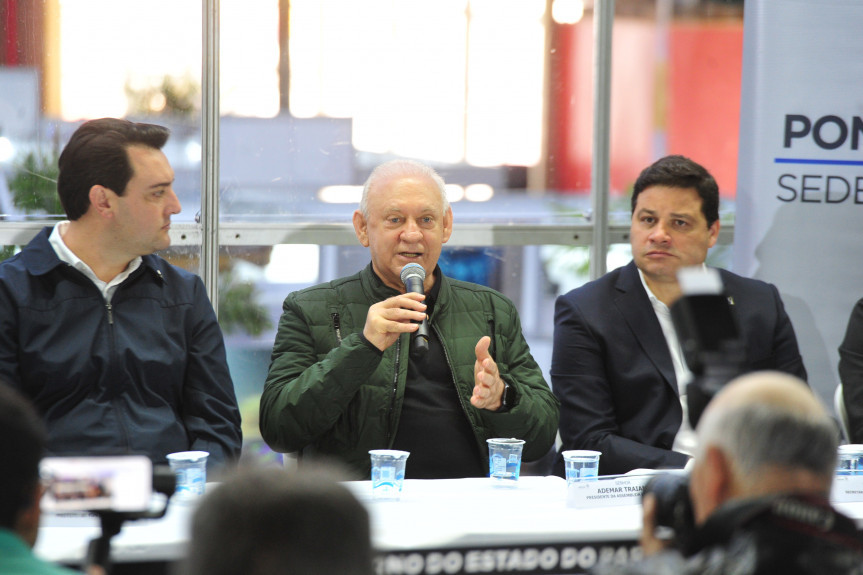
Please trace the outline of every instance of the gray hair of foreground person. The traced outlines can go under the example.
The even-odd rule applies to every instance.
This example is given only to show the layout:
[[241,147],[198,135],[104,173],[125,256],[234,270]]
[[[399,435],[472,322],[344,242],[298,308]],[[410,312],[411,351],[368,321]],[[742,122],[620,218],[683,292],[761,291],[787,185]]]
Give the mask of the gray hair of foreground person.
[[794,480],[794,473],[803,474],[811,479],[808,484],[828,495],[835,469],[839,435],[835,424],[813,392],[802,380],[788,374],[770,371],[752,373],[736,378],[709,405],[698,425],[699,444],[695,456],[696,460],[703,459],[708,448],[714,446],[724,452],[732,464],[735,477],[746,490],[752,492],[775,490],[780,485],[770,485],[769,472],[777,472],[777,476],[790,487]]
[[305,575],[335,574],[354,575],[370,575],[372,571],[372,554],[368,511],[348,489],[337,481],[339,475],[332,469],[303,467],[295,472],[277,468],[241,468],[202,499],[193,517],[188,553],[181,572],[185,575],[272,575],[280,574]]
[[378,184],[395,179],[409,178],[413,177],[431,180],[435,183],[441,195],[442,203],[442,210],[445,214],[450,205],[446,194],[445,183],[441,176],[431,167],[415,160],[403,159],[396,159],[378,165],[371,173],[364,185],[359,206],[359,210],[367,220],[369,216],[367,199],[370,190]]

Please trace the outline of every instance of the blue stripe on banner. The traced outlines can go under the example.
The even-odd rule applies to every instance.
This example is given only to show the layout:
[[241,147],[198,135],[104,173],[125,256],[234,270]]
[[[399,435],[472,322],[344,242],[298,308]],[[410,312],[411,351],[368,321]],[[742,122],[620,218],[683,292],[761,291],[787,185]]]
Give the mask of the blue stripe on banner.
[[775,158],[774,162],[778,164],[798,164],[831,165],[859,166],[863,166],[863,160],[858,161],[852,160],[831,160],[809,159],[787,158]]

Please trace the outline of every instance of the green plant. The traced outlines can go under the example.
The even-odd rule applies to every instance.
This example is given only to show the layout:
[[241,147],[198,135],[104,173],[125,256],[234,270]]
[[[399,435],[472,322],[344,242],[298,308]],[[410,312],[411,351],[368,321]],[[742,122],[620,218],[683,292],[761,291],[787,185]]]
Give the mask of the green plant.
[[134,87],[127,81],[125,89],[128,102],[128,112],[132,115],[145,115],[149,116],[164,114],[180,117],[191,117],[199,110],[200,86],[190,77],[177,78],[170,76],[164,76],[159,84],[153,84],[142,87]]
[[14,205],[26,213],[33,213],[51,215],[64,214],[63,209],[56,191],[56,185],[59,172],[57,165],[57,153],[51,153],[50,155],[36,154],[30,151],[15,168],[11,179],[8,184],[13,200]]
[[237,280],[232,270],[228,269],[221,272],[219,279],[220,284],[219,295],[219,323],[225,333],[232,333],[238,328],[253,336],[257,336],[272,328],[272,322],[265,308],[256,303],[257,291],[253,284]]
[[17,246],[11,245],[8,245],[0,247],[0,261],[4,261],[13,255],[17,252]]

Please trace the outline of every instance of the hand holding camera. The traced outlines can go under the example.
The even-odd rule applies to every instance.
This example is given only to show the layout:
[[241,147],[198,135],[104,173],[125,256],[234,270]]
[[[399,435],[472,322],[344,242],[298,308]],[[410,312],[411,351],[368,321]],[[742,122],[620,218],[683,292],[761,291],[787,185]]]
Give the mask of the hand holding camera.
[[642,549],[647,556],[669,548],[673,548],[688,556],[694,550],[695,535],[696,529],[691,498],[689,492],[689,475],[681,471],[669,471],[655,476],[646,484],[643,493],[643,523],[641,541]]

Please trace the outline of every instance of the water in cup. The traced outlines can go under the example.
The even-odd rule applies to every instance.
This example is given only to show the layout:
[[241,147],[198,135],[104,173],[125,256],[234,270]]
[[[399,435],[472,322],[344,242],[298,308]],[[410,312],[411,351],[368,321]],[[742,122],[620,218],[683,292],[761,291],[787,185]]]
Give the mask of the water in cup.
[[589,450],[569,450],[563,452],[565,467],[567,485],[579,481],[595,480],[598,474],[598,465],[601,452]]
[[838,451],[837,468],[836,475],[863,475],[863,444],[847,444],[839,446]]
[[526,441],[513,438],[493,438],[487,440],[489,451],[489,476],[499,484],[514,486],[519,478],[523,446]]
[[409,452],[403,451],[382,449],[369,451],[371,459],[371,472],[372,492],[374,499],[387,500],[396,500],[400,499],[404,481],[406,465]]
[[176,482],[175,497],[182,500],[194,499],[204,494],[206,481],[206,464],[209,453],[205,451],[186,451],[173,453],[166,456],[170,466],[176,476]]

